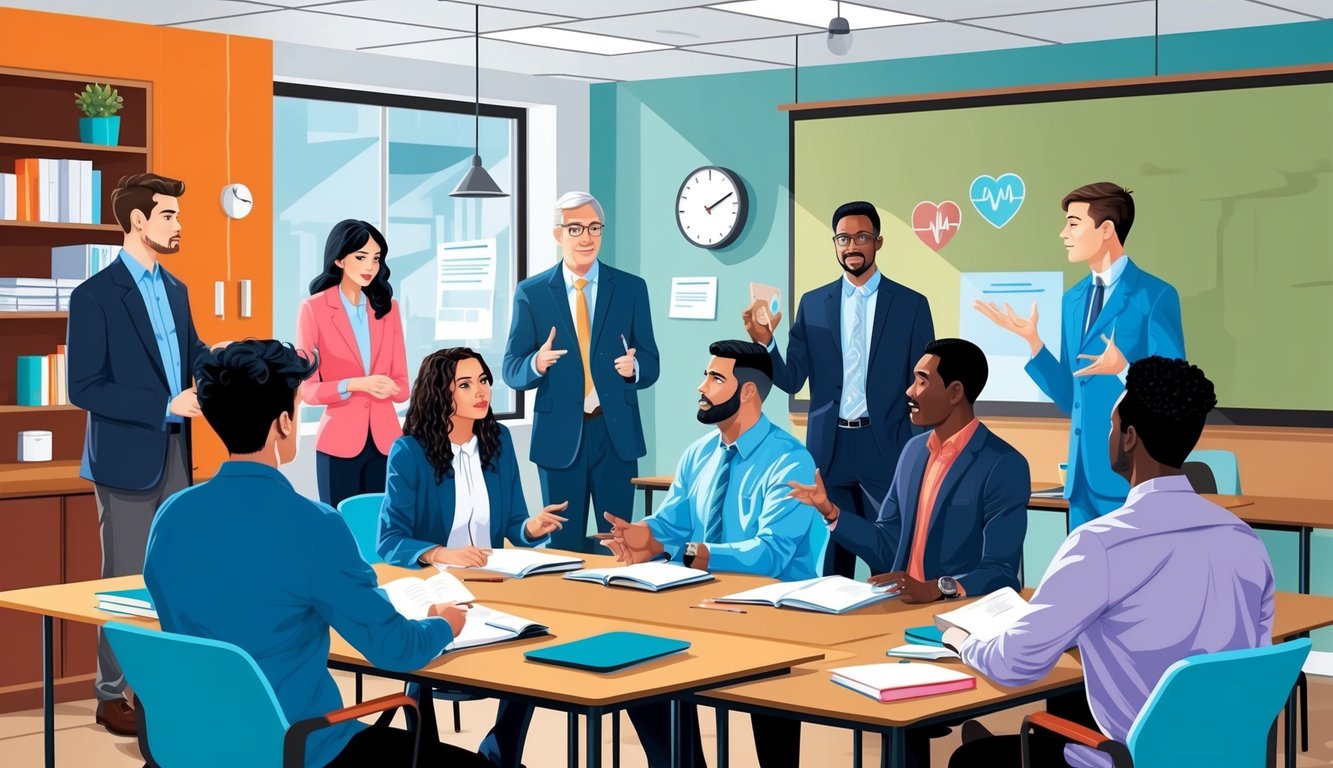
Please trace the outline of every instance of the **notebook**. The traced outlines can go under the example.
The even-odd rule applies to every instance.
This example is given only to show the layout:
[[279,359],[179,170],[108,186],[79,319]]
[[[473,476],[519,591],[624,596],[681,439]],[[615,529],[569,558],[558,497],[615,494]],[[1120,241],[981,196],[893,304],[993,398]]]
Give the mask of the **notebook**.
[[455,576],[447,572],[440,572],[428,579],[422,579],[415,577],[406,577],[380,586],[394,607],[402,615],[410,619],[425,619],[431,607],[439,603],[461,603],[474,601],[475,597]]
[[600,583],[609,586],[621,586],[656,592],[666,589],[712,580],[714,577],[706,571],[689,568],[677,564],[661,562],[647,562],[627,566],[596,569],[587,569],[568,573],[562,578]]
[[548,627],[514,615],[483,606],[473,606],[468,612],[463,631],[445,649],[446,651],[459,650],[517,639],[544,635],[549,632]]
[[100,592],[95,594],[99,601],[96,607],[100,610],[112,613],[157,619],[158,615],[153,604],[149,591],[145,588],[137,589]]
[[933,625],[927,625],[918,627],[910,627],[905,632],[905,638],[908,643],[912,644],[942,647],[942,629]]
[[941,646],[933,645],[911,644],[910,643],[889,649],[885,652],[887,656],[912,659],[935,660],[950,658],[958,658],[957,654],[950,650]]
[[838,575],[812,579],[768,585],[714,599],[714,602],[770,605],[776,607],[787,607],[834,614],[842,614],[878,602],[896,597],[898,593],[877,591],[869,584]]
[[1064,485],[1046,488],[1031,492],[1030,496],[1034,498],[1064,498]]
[[889,702],[967,690],[975,688],[976,682],[974,676],[949,668],[925,663],[894,662],[838,668],[831,670],[833,682],[882,702]]
[[601,634],[575,641],[526,652],[523,656],[530,661],[551,664],[602,673],[615,671],[686,650],[691,646],[689,642],[675,639],[633,632],[618,631]]
[[[584,561],[580,558],[554,554],[528,549],[493,549],[488,557],[486,565],[478,567],[465,569],[499,573],[512,578],[520,578],[530,575],[575,570],[581,568]],[[439,566],[443,569],[450,566]]]
[[942,631],[955,627],[962,629],[980,640],[988,640],[1003,633],[1034,609],[1019,594],[1009,587],[1004,587],[974,602],[957,609],[936,615],[935,624]]

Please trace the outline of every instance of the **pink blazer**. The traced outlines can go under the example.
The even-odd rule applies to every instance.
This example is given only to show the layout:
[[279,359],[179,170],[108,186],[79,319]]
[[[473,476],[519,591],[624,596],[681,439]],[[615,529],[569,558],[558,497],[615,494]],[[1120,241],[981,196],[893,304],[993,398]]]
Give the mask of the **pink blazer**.
[[[363,371],[361,356],[348,318],[338,294],[339,288],[335,286],[303,300],[299,311],[296,347],[306,353],[318,351],[319,367],[316,374],[301,387],[304,403],[326,406],[318,431],[316,450],[332,456],[350,458],[359,454],[365,445],[368,432],[373,435],[377,449],[387,456],[392,443],[403,434],[393,404],[406,401],[409,397],[404,336],[397,302],[392,300],[389,312],[378,320],[368,306],[371,347],[371,371]],[[380,400],[365,392],[351,392],[347,399],[342,399],[338,390],[340,380],[377,374],[389,376],[400,388],[399,393],[389,399]]]

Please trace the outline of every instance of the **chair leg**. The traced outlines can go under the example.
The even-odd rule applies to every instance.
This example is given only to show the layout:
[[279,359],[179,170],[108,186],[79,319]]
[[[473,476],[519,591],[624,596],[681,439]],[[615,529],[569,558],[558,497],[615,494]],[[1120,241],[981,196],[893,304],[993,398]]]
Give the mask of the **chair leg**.
[[1308,752],[1308,682],[1305,672],[1301,671],[1298,675],[1297,682],[1298,697],[1300,713],[1300,727],[1301,743],[1300,750],[1303,752]]
[[363,677],[361,672],[355,672],[355,702],[358,704],[362,703],[363,699]]
[[453,703],[453,724],[455,733],[461,733],[461,709],[459,700],[455,700]]

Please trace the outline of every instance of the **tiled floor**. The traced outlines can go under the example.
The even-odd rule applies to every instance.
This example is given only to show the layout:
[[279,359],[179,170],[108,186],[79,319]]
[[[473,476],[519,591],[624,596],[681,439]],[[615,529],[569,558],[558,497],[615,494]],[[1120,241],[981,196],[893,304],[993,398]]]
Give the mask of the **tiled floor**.
[[[93,724],[94,701],[89,700],[57,705],[57,764],[62,768],[139,768],[142,764],[135,740],[114,737]],[[42,764],[41,710],[0,716],[0,765],[39,768]],[[1299,768],[1333,765],[1333,679],[1310,677],[1311,751],[1299,756]],[[564,714],[538,709],[529,733],[523,762],[530,768],[560,768],[565,765],[566,721]],[[852,739],[850,731],[804,725],[801,765],[823,768],[852,765]],[[462,733],[452,733],[450,703],[437,703],[437,712],[444,740],[469,748],[476,748],[494,718],[495,701],[487,700],[462,703]],[[731,715],[731,764],[737,768],[756,766],[748,716]],[[627,719],[622,720],[621,765],[625,768],[642,768],[647,762]],[[984,717],[982,721],[996,733],[1014,733],[1023,714],[1035,708],[1029,707]],[[959,743],[957,733],[935,741],[932,758],[936,768],[947,766],[948,756]],[[715,755],[715,720],[710,711],[703,711],[700,719],[706,754]],[[364,694],[369,698],[401,690],[390,681],[367,679]],[[878,764],[879,738],[866,737],[863,752],[867,765]],[[335,673],[347,703],[353,700],[352,675]],[[603,730],[607,739],[604,764],[610,765],[609,720]]]

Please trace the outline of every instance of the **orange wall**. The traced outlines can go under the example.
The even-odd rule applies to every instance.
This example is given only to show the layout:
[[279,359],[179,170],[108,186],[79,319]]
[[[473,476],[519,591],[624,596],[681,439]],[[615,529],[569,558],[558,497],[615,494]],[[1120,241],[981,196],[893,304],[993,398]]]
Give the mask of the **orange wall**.
[[[182,252],[163,259],[164,266],[190,286],[192,312],[199,335],[205,342],[272,336],[272,43],[266,40],[73,16],[0,8],[0,28],[5,30],[5,44],[0,47],[0,66],[61,72],[76,77],[139,80],[152,83],[151,126],[151,171],[186,181],[186,193],[182,199]],[[202,419],[195,420],[195,477],[209,477],[226,454],[220,442]],[[241,221],[228,221],[219,204],[222,186],[233,181],[246,184],[256,196],[253,212]],[[252,280],[252,318],[240,320],[238,280]],[[224,318],[213,314],[214,281],[227,281]],[[71,100],[71,121],[79,116]]]

